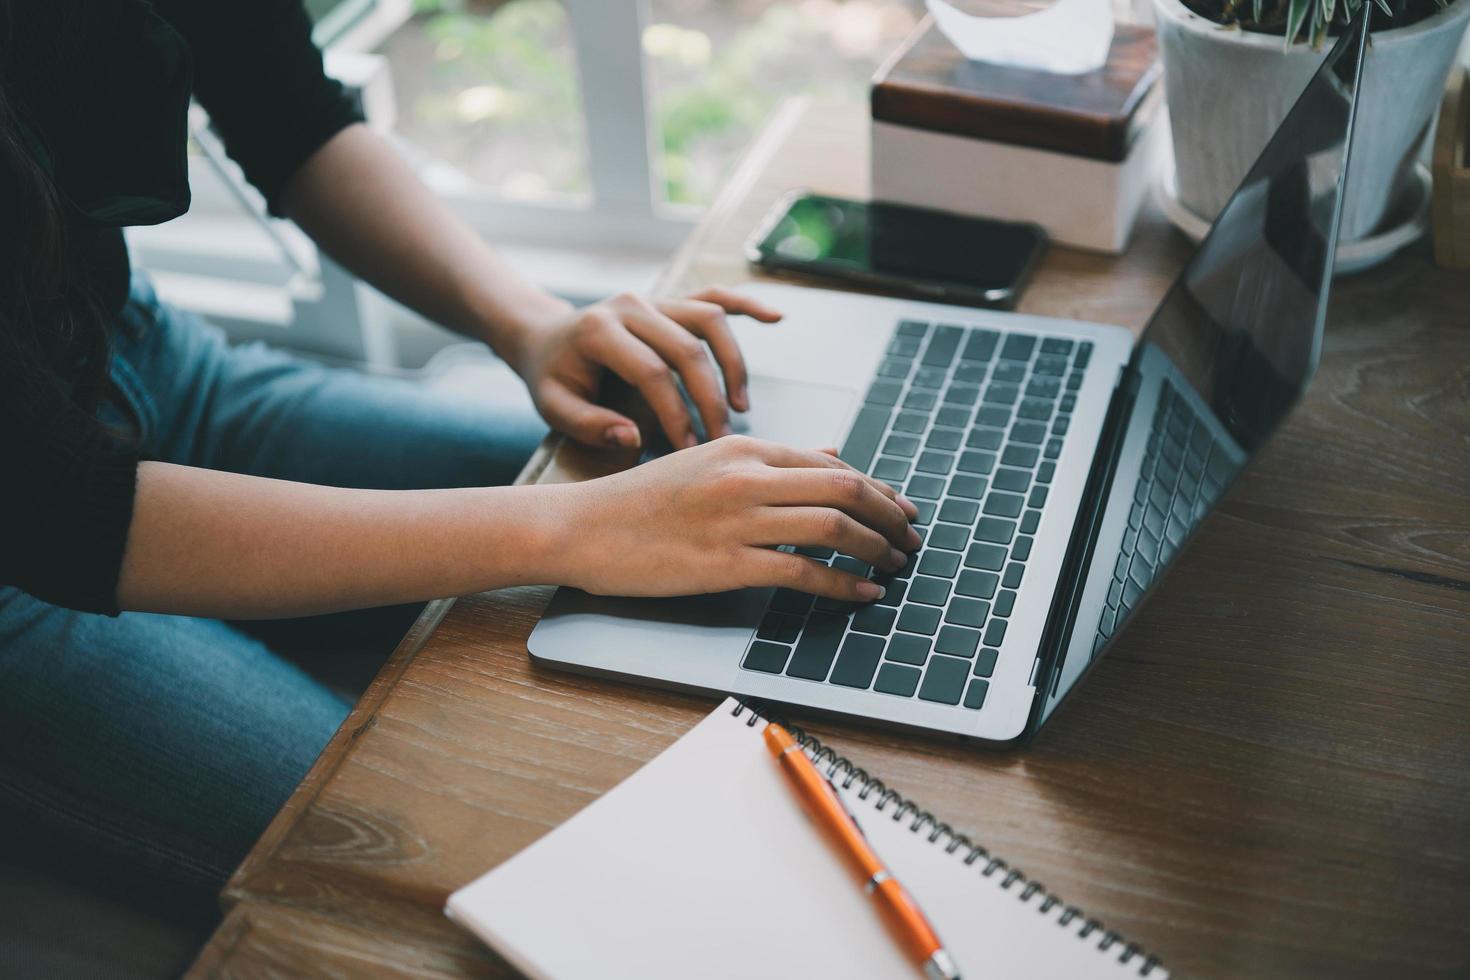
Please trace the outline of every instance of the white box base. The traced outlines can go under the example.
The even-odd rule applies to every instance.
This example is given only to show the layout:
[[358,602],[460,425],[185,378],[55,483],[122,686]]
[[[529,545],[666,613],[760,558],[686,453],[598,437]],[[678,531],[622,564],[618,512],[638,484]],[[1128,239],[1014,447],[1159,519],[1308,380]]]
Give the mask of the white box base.
[[1124,161],[1116,163],[918,129],[875,120],[871,126],[872,199],[984,217],[1041,224],[1055,243],[1114,254],[1123,252],[1149,185],[1157,156],[1162,113],[1155,111]]

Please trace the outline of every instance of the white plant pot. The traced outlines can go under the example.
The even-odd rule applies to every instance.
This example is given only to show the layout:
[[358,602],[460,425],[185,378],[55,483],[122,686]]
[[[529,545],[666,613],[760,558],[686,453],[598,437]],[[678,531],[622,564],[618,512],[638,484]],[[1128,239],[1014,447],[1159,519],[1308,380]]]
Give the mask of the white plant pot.
[[[1324,58],[1329,47],[1314,51],[1306,42],[1285,47],[1281,37],[1224,27],[1189,11],[1179,0],[1153,0],[1170,116],[1179,202],[1195,214],[1213,221]],[[1346,242],[1368,237],[1382,223],[1400,178],[1418,156],[1470,17],[1470,0],[1453,0],[1446,9],[1404,28],[1373,30],[1365,62],[1341,233]],[[1374,24],[1382,25],[1386,19],[1375,10]]]

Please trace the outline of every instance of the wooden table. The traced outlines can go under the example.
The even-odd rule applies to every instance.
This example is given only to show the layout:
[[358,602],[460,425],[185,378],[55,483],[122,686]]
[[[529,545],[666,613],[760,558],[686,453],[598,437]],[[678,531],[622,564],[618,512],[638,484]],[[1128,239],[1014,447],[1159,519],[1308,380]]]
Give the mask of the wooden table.
[[[1160,955],[1177,976],[1465,976],[1470,966],[1470,326],[1470,276],[1434,269],[1421,246],[1371,273],[1336,285],[1322,368],[1309,397],[1222,506],[1120,643],[1030,749],[1000,753],[825,721],[809,725],[821,737],[1058,893]],[[511,969],[441,915],[445,895],[533,842],[666,748],[716,702],[535,668],[524,643],[551,590],[534,587],[431,604],[224,891],[227,916],[191,975],[335,974],[508,975]],[[774,121],[667,274],[667,290],[748,278],[737,246],[774,198],[792,185],[861,196],[866,191],[864,115],[856,109],[792,105]],[[1189,249],[1150,209],[1127,256],[1118,260],[1053,249],[1021,309],[1140,327]],[[612,469],[626,461],[552,444],[542,448],[523,479],[565,481]]]

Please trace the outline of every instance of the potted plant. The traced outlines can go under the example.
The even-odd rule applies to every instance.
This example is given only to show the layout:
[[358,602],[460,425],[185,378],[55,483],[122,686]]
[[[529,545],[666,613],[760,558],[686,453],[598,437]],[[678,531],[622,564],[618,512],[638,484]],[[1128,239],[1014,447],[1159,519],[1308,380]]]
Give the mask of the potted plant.
[[[1214,219],[1319,65],[1335,35],[1349,23],[1366,0],[1153,0],[1172,130],[1178,203],[1207,222]],[[1342,237],[1349,242],[1372,235],[1385,218],[1397,188],[1416,161],[1470,17],[1470,0],[1374,0],[1372,32],[1359,94],[1356,138],[1344,207]]]

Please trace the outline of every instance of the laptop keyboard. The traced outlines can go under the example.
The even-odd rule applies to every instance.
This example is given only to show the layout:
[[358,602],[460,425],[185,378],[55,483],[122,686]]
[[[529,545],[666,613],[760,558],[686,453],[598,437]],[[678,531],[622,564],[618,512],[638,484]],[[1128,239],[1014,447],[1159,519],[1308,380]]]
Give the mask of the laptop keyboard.
[[1190,404],[1167,382],[1163,383],[1130,513],[1092,652],[1096,655],[1132,612],[1161,570],[1171,561],[1190,532],[1218,498],[1234,469]]
[[[922,547],[898,573],[873,576],[887,589],[884,598],[869,606],[838,602],[788,590],[777,590],[741,664],[746,669],[975,709],[983,706],[1069,425],[1093,345],[1085,341],[905,320],[899,324],[840,455],[849,464],[902,490],[917,506]],[[824,549],[799,548],[796,552],[862,576],[873,572],[865,562]]]

